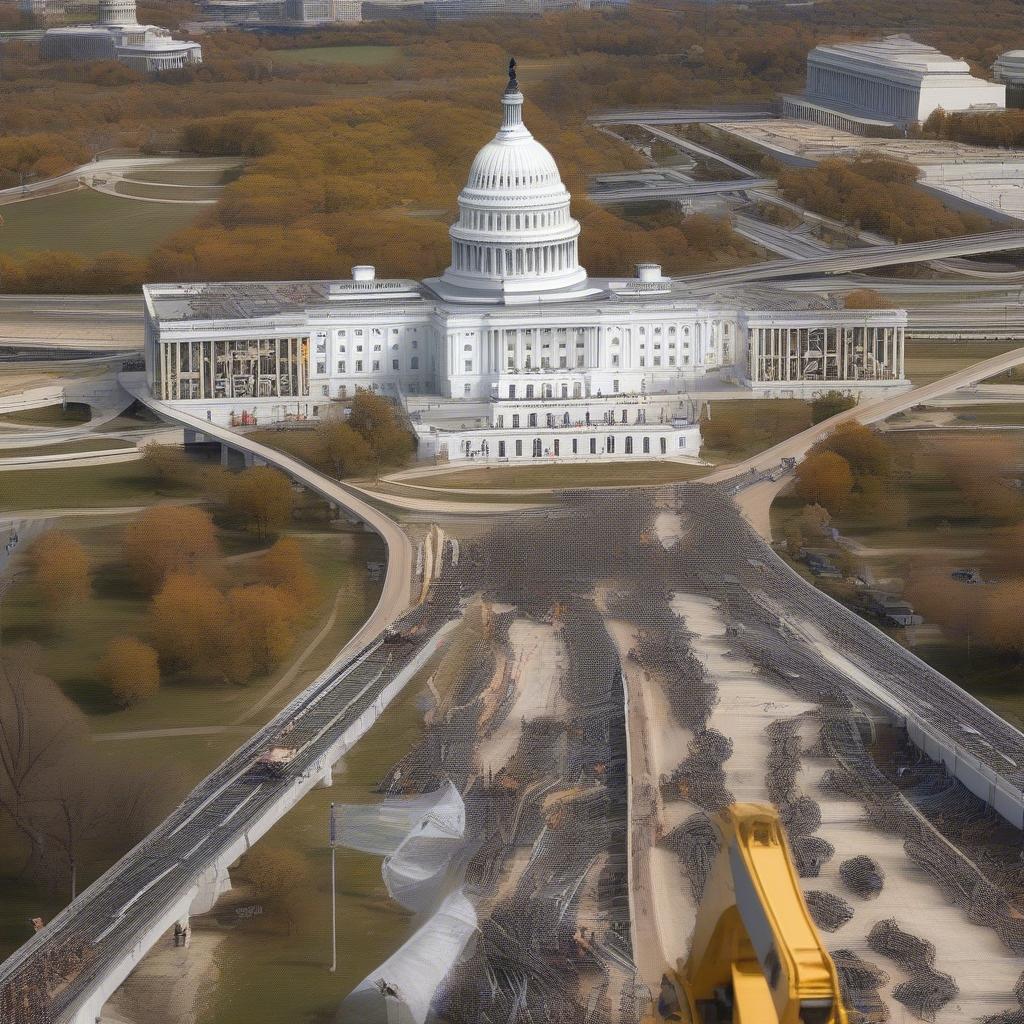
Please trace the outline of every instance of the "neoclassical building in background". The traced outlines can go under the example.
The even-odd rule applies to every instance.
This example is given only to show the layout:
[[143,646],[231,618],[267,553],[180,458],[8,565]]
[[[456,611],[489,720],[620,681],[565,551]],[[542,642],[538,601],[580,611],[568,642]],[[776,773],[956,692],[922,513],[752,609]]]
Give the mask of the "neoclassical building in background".
[[640,264],[633,278],[591,279],[578,260],[579,223],[570,214],[570,198],[553,157],[522,123],[523,98],[513,70],[502,98],[502,123],[495,137],[478,152],[459,198],[459,219],[450,227],[452,262],[440,277],[420,281],[377,278],[373,266],[354,267],[351,280],[149,285],[144,288],[147,321],[146,358],[149,384],[156,396],[219,423],[263,423],[328,415],[332,403],[366,387],[404,400],[420,432],[421,452],[491,459],[574,458],[697,455],[700,429],[686,414],[707,390],[805,398],[829,390],[865,393],[904,387],[903,347],[906,313],[898,310],[852,311],[766,288],[703,296],[663,275],[658,264]]
[[199,43],[174,39],[167,29],[157,26],[137,24],[136,0],[99,0],[96,24],[51,28],[46,31],[40,45],[41,56],[48,60],[82,61],[115,59],[139,71],[148,73],[174,70],[202,63],[202,49]]

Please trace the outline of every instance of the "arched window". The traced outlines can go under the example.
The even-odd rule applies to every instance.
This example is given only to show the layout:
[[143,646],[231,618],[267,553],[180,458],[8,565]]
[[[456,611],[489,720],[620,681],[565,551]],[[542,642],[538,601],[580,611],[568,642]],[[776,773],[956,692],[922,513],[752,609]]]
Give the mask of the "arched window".
[[542,443],[540,438],[535,438],[533,441],[533,457],[538,458],[542,456]]
[[625,454],[633,454],[633,439],[630,435],[625,438]]

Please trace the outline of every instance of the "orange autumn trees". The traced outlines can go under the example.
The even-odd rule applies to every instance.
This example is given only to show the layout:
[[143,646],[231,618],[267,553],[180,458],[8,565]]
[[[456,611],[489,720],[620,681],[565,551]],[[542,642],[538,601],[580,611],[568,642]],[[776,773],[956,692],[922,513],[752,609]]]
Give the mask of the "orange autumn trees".
[[133,637],[114,638],[110,643],[97,669],[97,675],[108,684],[114,696],[121,705],[127,707],[155,694],[159,688],[160,676],[158,657],[155,649]]
[[198,574],[209,568],[219,555],[220,549],[212,519],[208,514],[194,507],[163,505],[148,509],[140,518],[125,529],[122,538],[122,551],[126,565],[140,587],[149,592],[155,592],[170,573],[185,571]]
[[44,534],[32,544],[29,554],[34,581],[51,615],[57,620],[63,620],[69,616],[74,606],[87,599],[91,591],[89,558],[82,544],[69,534],[59,531],[51,531]]

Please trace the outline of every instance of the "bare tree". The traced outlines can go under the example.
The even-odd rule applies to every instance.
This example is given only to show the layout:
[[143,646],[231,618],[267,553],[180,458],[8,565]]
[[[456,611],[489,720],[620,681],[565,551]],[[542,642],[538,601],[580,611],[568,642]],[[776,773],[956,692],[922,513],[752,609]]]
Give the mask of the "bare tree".
[[46,836],[41,826],[44,806],[52,791],[53,780],[60,772],[61,763],[72,748],[80,746],[85,733],[85,719],[64,696],[54,682],[39,671],[37,655],[28,647],[7,648],[0,657],[0,805],[29,846],[29,856],[25,866],[41,863],[44,856]]

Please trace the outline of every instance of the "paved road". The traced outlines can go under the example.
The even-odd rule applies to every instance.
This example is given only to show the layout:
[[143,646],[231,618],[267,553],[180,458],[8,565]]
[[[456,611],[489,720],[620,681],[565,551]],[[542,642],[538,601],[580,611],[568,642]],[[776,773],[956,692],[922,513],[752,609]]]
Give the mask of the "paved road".
[[206,167],[225,170],[237,166],[241,162],[236,158],[169,157],[147,157],[113,158],[93,161],[75,168],[64,174],[27,183],[21,186],[0,190],[0,205],[13,203],[77,187],[88,182],[95,177],[116,180],[128,173],[173,165],[181,167]]
[[684,277],[683,281],[699,289],[712,289],[728,285],[814,275],[848,273],[889,265],[924,262],[950,257],[1024,250],[1024,230],[1016,229],[902,245],[877,246],[869,249],[843,251],[803,260],[787,259],[762,263],[740,268]]
[[767,188],[775,183],[770,178],[743,178],[730,181],[707,181],[687,183],[681,182],[654,181],[634,186],[602,186],[598,183],[588,191],[588,197],[591,201],[602,204],[642,201],[660,201],[672,199],[681,199],[716,194],[743,192],[753,189]]
[[771,111],[766,110],[708,109],[662,109],[660,110],[614,110],[594,115],[589,118],[590,123],[601,126],[636,124],[678,124],[723,121],[742,121],[761,120],[777,116]]

